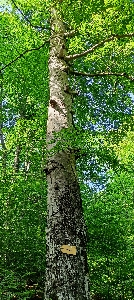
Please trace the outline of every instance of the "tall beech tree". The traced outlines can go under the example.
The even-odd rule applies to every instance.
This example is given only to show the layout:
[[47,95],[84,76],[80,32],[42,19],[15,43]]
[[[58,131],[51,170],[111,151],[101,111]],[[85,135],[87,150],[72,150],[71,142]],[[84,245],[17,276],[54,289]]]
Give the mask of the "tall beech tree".
[[[89,299],[88,268],[86,253],[86,231],[85,231],[80,192],[76,171],[75,154],[73,150],[66,147],[66,149],[60,149],[52,155],[47,156],[46,170],[48,191],[48,198],[47,207],[48,209],[46,239],[47,239],[46,264],[46,284],[45,299],[53,298],[54,299]],[[64,36],[65,30],[63,23],[55,8],[52,6],[51,13],[51,30],[50,47],[49,70],[50,101],[49,102],[47,128],[47,145],[48,152],[56,146],[56,141],[53,142],[55,132],[57,133],[64,129],[69,129],[73,130],[72,116],[71,112],[72,108],[72,98],[71,94],[68,90],[68,76],[66,71],[68,66],[65,60],[66,49]],[[76,248],[76,253],[73,253],[71,248],[72,246]]]
[[[12,118],[16,117],[14,124],[9,126],[10,134],[5,128],[5,136],[3,130],[3,118],[0,122],[3,166],[2,173],[3,182],[6,186],[7,172],[12,185],[23,169],[26,181],[35,167],[40,170],[41,182],[47,183],[47,212],[46,235],[46,270],[44,300],[78,299],[90,299],[89,276],[87,257],[87,238],[76,161],[80,157],[87,157],[92,160],[94,150],[88,153],[93,140],[93,149],[95,149],[96,133],[90,129],[93,125],[105,127],[106,120],[117,121],[118,126],[123,123],[125,118],[131,122],[131,112],[126,113],[129,106],[133,105],[130,95],[133,91],[134,74],[132,69],[133,55],[133,1],[106,1],[69,1],[32,1],[11,0],[4,3],[1,7],[2,31],[3,37],[1,73],[1,110],[6,123],[6,116],[10,111]],[[10,135],[14,135],[13,155],[7,152],[11,142]],[[39,157],[37,165],[32,162],[31,152],[34,150]],[[49,77],[47,77],[47,66],[49,70]],[[46,98],[42,102],[43,92]],[[7,167],[6,160],[7,156],[9,161]],[[12,133],[12,127],[17,131]],[[111,159],[111,165],[115,161]]]

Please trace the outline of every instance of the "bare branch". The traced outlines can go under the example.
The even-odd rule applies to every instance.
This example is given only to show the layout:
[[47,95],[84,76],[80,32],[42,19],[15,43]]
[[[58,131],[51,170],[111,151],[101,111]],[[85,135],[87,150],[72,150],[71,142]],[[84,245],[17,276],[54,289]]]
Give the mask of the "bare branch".
[[65,57],[65,60],[68,61],[81,57],[85,56],[89,53],[91,53],[96,49],[102,46],[107,42],[111,41],[115,39],[120,39],[129,37],[131,37],[129,38],[134,37],[134,32],[126,34],[118,35],[120,34],[115,34],[111,36],[110,37],[103,40],[93,46],[87,50],[82,52],[78,54],[70,55]]
[[51,42],[48,40],[46,41],[40,46],[36,48],[28,49],[26,50],[18,56],[3,67],[0,69],[0,73],[2,71],[12,64],[20,58],[22,57],[27,53],[32,51],[41,49],[45,44]]
[[77,76],[81,76],[92,77],[107,76],[119,76],[124,77],[130,80],[130,81],[134,81],[134,77],[132,77],[124,72],[124,73],[105,72],[95,73],[91,73],[79,72],[70,70],[69,73]]

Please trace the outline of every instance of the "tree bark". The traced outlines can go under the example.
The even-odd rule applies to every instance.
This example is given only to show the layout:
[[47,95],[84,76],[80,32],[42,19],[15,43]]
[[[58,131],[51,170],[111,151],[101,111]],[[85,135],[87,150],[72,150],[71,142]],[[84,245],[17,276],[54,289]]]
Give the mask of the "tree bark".
[[3,77],[1,73],[0,74],[0,140],[2,151],[2,171],[1,175],[7,176],[6,175],[6,163],[7,151],[4,138],[3,131],[2,132],[3,126],[3,113],[2,108],[3,110],[2,106],[3,96]]
[[75,155],[68,149],[64,150],[60,149],[55,153],[51,155],[49,152],[56,146],[56,142],[52,142],[55,132],[58,133],[63,129],[73,128],[72,121],[71,106],[72,108],[72,95],[67,92],[68,82],[68,77],[66,72],[67,66],[64,57],[66,53],[65,48],[65,39],[64,35],[65,31],[62,21],[56,10],[52,7],[51,16],[51,27],[50,50],[49,66],[50,98],[48,110],[47,133],[47,165],[45,170],[46,172],[48,189],[47,210],[46,246],[46,269],[45,292],[44,299],[47,300],[53,299],[64,300],[89,300],[88,266],[87,262],[86,245],[86,233],[79,186],[76,172]]
[[14,173],[18,173],[19,171],[19,161],[20,163],[19,157],[21,149],[19,143],[16,148],[14,160]]

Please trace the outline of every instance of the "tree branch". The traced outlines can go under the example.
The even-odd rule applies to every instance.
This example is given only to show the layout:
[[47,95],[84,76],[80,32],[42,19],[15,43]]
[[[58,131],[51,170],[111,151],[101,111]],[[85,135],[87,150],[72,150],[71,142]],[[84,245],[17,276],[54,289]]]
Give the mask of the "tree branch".
[[15,7],[21,14],[24,18],[29,24],[31,27],[39,29],[41,28],[42,29],[49,29],[44,26],[33,25],[30,21],[25,15],[21,9],[17,6],[14,0],[11,0],[11,1]]
[[46,41],[40,46],[36,48],[28,49],[26,50],[18,56],[3,67],[0,69],[0,73],[2,71],[12,64],[20,58],[22,57],[27,53],[32,51],[41,49],[45,44],[46,43],[48,43],[50,41],[48,40]]
[[108,76],[118,76],[125,77],[131,81],[134,81],[134,77],[132,77],[124,72],[124,73],[105,72],[95,73],[91,73],[79,72],[71,70],[70,69],[69,73],[77,76],[82,76],[80,75],[84,76],[91,77]]
[[118,35],[120,34],[115,34],[111,36],[110,37],[103,40],[93,46],[87,50],[82,52],[78,54],[70,55],[65,57],[65,60],[68,61],[81,57],[85,56],[89,53],[91,53],[96,49],[102,46],[107,42],[111,41],[115,39],[120,39],[129,37],[131,37],[129,38],[134,37],[134,32],[126,34]]
[[71,37],[75,36],[75,34],[79,31],[73,30],[69,31],[64,33],[64,37]]

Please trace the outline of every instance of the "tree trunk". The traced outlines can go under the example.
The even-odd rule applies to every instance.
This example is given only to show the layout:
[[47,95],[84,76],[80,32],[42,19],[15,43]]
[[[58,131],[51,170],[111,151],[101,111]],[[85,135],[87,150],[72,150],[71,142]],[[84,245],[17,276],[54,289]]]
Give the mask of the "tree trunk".
[[3,125],[4,124],[0,123],[0,139],[2,150],[2,173],[5,177],[6,175],[6,147],[3,134],[2,129]]
[[18,173],[19,171],[19,161],[20,163],[19,157],[21,149],[20,145],[18,144],[16,148],[14,162],[14,173]]
[[0,76],[0,140],[2,151],[2,171],[1,175],[7,176],[6,175],[6,163],[7,151],[4,139],[3,130],[2,132],[3,126],[3,118],[2,103],[4,97],[3,94],[3,77],[1,73]]
[[[46,170],[48,190],[47,210],[46,246],[46,270],[45,293],[44,299],[47,300],[53,299],[64,300],[79,300],[89,299],[88,268],[86,252],[86,233],[84,220],[83,216],[82,205],[79,186],[76,173],[75,160],[74,154],[68,149],[64,150],[60,149],[53,155],[48,154]],[[51,28],[50,51],[49,67],[50,81],[50,98],[48,111],[47,132],[47,148],[48,152],[57,144],[51,141],[54,139],[54,132],[59,133],[62,129],[73,128],[72,121],[71,106],[72,108],[72,96],[67,92],[68,82],[68,77],[66,71],[67,66],[64,59],[65,53],[64,27],[60,17],[54,8],[51,10]]]

